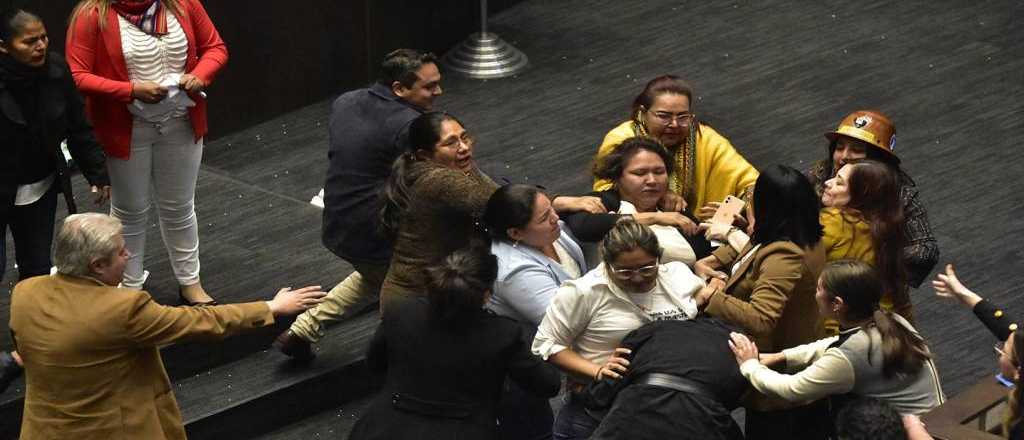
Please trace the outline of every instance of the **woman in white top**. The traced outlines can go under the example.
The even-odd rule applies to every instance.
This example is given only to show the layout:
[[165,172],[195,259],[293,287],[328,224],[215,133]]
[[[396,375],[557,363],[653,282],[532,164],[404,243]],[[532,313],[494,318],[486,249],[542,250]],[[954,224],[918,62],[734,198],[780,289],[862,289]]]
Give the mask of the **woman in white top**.
[[204,91],[227,60],[227,50],[199,0],[81,0],[71,16],[65,55],[79,90],[86,96],[88,115],[108,157],[107,165],[112,184],[111,215],[123,222],[126,246],[131,255],[125,270],[124,287],[141,288],[146,277],[143,267],[149,210],[152,203],[156,206],[162,235],[180,291],[181,302],[191,305],[214,303],[200,283],[198,226],[194,208],[194,194],[207,126]]
[[[759,355],[756,346],[742,334],[733,333],[730,344],[740,365],[741,371],[758,391],[794,402],[811,402],[825,397],[847,394],[876,398],[891,404],[900,414],[911,415],[923,414],[943,402],[944,396],[930,352],[922,337],[905,319],[891,312],[880,309],[878,304],[885,286],[875,270],[866,263],[856,260],[838,260],[827,265],[819,279],[816,297],[821,316],[837,319],[840,324],[840,334],[776,353]],[[775,372],[773,365],[783,365],[791,374]],[[833,415],[841,400],[833,399]]]
[[[556,365],[569,374],[570,391],[578,391],[584,384],[605,378],[619,379],[628,368],[627,349],[617,348],[625,335],[646,323],[658,320],[691,319],[698,313],[693,297],[699,290],[709,288],[684,264],[679,262],[659,263],[662,252],[657,237],[650,228],[627,218],[619,221],[608,233],[601,245],[602,263],[579,279],[566,281],[556,294],[544,317],[533,343],[533,352]],[[600,422],[585,411],[580,400],[569,393],[568,401],[557,416],[554,428],[554,439],[587,438]]]

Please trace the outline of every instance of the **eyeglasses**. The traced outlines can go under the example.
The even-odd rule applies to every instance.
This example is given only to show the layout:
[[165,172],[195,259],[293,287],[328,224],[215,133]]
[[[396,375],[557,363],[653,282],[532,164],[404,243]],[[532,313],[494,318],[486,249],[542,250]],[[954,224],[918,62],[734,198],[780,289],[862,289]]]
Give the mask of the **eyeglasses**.
[[660,261],[656,260],[654,264],[652,265],[642,267],[633,269],[618,269],[613,266],[609,265],[612,274],[617,278],[623,280],[628,280],[637,275],[646,278],[656,275],[658,270]]
[[439,147],[448,148],[458,148],[460,144],[464,144],[468,147],[471,147],[475,141],[474,137],[467,132],[463,132],[463,134],[459,137],[451,137],[438,144]]
[[647,111],[661,124],[665,126],[671,125],[672,122],[676,122],[679,126],[688,123],[695,115],[692,113],[685,113],[675,114],[664,112],[652,112],[649,110]]

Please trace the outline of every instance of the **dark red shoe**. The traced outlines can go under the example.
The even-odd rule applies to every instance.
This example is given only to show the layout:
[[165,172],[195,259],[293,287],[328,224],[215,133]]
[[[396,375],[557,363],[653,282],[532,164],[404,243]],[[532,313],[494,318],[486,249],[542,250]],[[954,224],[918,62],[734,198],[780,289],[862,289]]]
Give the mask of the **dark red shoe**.
[[295,334],[291,330],[287,330],[279,335],[275,340],[273,345],[286,355],[291,357],[300,362],[308,362],[313,360],[317,356],[312,348],[312,344],[304,339]]

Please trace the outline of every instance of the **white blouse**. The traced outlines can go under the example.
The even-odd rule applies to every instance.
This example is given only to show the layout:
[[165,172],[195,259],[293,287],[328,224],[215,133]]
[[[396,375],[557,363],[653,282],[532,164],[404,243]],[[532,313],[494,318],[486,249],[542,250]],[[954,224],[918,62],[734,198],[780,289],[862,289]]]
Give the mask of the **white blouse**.
[[[134,82],[150,81],[165,85],[172,82],[177,85],[177,80],[185,71],[188,48],[188,40],[180,24],[174,14],[167,13],[167,34],[160,36],[149,35],[120,16],[118,16],[123,55],[125,60],[130,80]],[[178,106],[170,109],[165,114],[144,118],[149,122],[162,122],[172,118],[181,118],[187,114],[187,106]]]

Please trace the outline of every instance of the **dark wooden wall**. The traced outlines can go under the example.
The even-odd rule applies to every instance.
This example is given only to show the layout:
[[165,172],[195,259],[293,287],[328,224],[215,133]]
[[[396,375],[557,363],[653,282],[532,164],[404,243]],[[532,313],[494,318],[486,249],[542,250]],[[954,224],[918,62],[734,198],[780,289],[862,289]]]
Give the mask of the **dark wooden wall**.
[[[383,55],[396,48],[409,47],[432,51],[440,55],[479,28],[478,2],[470,0],[428,2],[409,0],[248,0],[243,2],[227,0],[204,0],[203,3],[229,49],[230,61],[208,92],[211,100],[210,137],[215,138],[370,82]],[[62,52],[68,16],[76,1],[67,0],[0,0],[0,7],[21,6],[37,12],[47,25],[52,49]],[[522,0],[490,1],[492,14]]]

